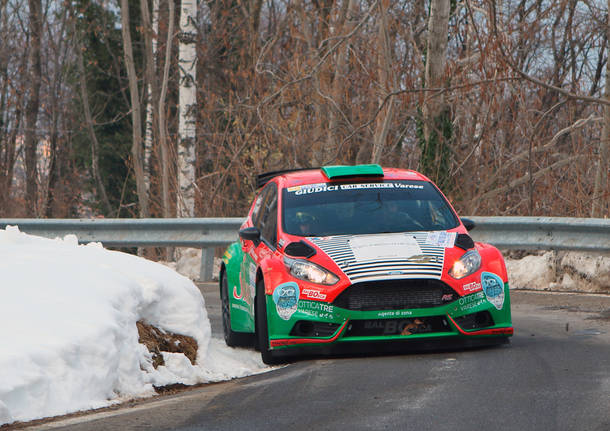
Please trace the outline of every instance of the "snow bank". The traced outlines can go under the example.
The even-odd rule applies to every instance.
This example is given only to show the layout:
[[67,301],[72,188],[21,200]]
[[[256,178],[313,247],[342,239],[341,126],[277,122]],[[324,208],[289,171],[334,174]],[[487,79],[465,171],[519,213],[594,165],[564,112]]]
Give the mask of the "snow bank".
[[561,252],[550,251],[539,254],[528,255],[520,259],[505,258],[511,288],[556,291],[564,291],[598,293],[610,293],[610,256],[589,253],[575,252]]
[[[150,396],[155,393],[153,386],[177,383],[191,384],[232,378],[263,371],[265,367],[255,352],[227,348],[215,342],[210,345],[211,331],[202,294],[189,279],[162,265],[129,254],[105,250],[100,244],[78,245],[76,236],[50,240],[28,235],[10,227],[0,231],[0,272],[1,276],[0,331],[0,424],[28,420],[105,406],[131,398]],[[193,337],[199,345],[196,364],[192,365],[182,353],[164,353],[165,365],[154,370],[150,352],[138,342],[137,320],[143,320],[159,329]]]
[[[187,277],[192,280],[200,280],[201,260],[201,249],[181,247],[176,249],[178,257],[177,262],[172,262],[162,261],[158,262],[173,269],[177,272]],[[214,280],[218,280],[219,271],[221,262],[220,258],[215,257],[213,262],[212,279]]]

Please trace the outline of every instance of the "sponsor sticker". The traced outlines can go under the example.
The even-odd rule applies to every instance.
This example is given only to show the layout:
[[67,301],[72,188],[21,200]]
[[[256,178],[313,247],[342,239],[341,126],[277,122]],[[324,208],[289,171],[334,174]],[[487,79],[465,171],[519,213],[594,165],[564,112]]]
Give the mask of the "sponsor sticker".
[[463,285],[462,288],[464,291],[469,292],[473,292],[481,290],[481,283],[475,281],[475,282],[468,283]]
[[427,245],[437,246],[447,248],[454,247],[455,241],[457,235],[454,231],[450,233],[445,231],[434,231],[432,232],[428,232],[426,240]]
[[237,300],[243,300],[244,298],[243,292],[239,293],[237,291],[237,285],[233,286],[233,297]]
[[228,264],[229,260],[233,257],[232,256],[227,249],[223,255],[222,260],[226,263],[224,264]]
[[303,289],[302,291],[302,295],[310,299],[316,299],[325,300],[327,296],[326,294],[316,290],[312,289]]
[[289,320],[296,311],[298,307],[299,289],[298,285],[294,282],[287,282],[277,286],[274,291],[272,296],[273,300],[276,305],[276,310],[279,316],[284,320]]
[[410,262],[417,263],[442,263],[442,258],[438,256],[434,255],[414,255],[416,256],[412,256],[408,259]]
[[330,191],[334,191],[338,190],[338,185],[328,185],[324,183],[317,183],[315,184],[309,184],[298,186],[287,188],[288,192],[294,192],[296,196],[303,195],[307,194],[325,192]]
[[348,240],[356,261],[363,261],[379,259],[386,259],[399,258],[406,259],[416,255],[421,255],[422,251],[416,240],[412,236],[406,235],[365,235]]
[[334,306],[326,303],[318,302],[304,301],[300,301],[298,307],[299,311],[307,314],[315,318],[324,319],[334,319]]
[[342,190],[378,189],[400,189],[423,190],[424,186],[423,185],[386,182],[388,183],[367,183],[347,184],[335,185],[323,183],[309,184],[290,187],[286,189],[289,193],[293,193],[298,196],[312,193],[331,192]]
[[504,283],[501,278],[497,275],[493,273],[487,272],[483,272],[481,275],[481,282],[483,290],[488,301],[494,305],[497,310],[501,310],[504,304]]
[[412,311],[408,310],[393,310],[391,311],[383,311],[378,313],[377,316],[382,318],[391,317],[397,317],[408,316],[412,315]]
[[241,304],[233,303],[231,305],[232,310],[233,309],[234,309],[246,312],[250,312],[249,308]]
[[478,292],[478,293],[460,298],[458,302],[460,307],[459,307],[461,311],[468,310],[479,306],[484,303],[485,296],[483,292]]

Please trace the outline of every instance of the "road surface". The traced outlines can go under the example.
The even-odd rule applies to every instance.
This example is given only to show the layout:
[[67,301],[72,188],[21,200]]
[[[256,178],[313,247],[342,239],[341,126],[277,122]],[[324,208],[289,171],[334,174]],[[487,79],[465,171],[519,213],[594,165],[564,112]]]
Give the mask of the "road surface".
[[[36,425],[29,429],[94,430],[308,430],[498,430],[571,430],[610,431],[610,296],[515,292],[511,295],[515,333],[510,344],[492,348],[446,352],[414,353],[375,356],[313,357],[302,359],[268,373],[223,383],[202,386],[171,395],[126,405],[116,409]],[[214,336],[221,337],[220,305],[217,285],[199,284],[205,297]]]

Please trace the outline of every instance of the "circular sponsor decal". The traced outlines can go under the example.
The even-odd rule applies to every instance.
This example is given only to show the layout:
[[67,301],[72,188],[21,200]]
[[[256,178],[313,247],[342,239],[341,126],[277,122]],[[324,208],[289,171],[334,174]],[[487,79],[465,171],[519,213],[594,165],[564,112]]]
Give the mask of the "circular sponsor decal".
[[299,290],[297,283],[293,282],[287,282],[277,286],[274,290],[272,297],[275,304],[278,315],[284,320],[289,320],[296,310],[298,306]]
[[494,305],[496,309],[500,310],[503,306],[504,302],[504,282],[497,274],[486,272],[481,273],[481,283],[486,297],[488,301]]

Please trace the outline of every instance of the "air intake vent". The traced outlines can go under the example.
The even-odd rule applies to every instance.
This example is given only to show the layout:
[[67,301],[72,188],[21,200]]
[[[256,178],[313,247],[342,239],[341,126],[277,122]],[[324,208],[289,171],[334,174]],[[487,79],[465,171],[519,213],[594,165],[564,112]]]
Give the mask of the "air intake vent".
[[360,311],[381,310],[392,310],[435,307],[447,304],[455,300],[460,296],[446,284],[437,280],[417,280],[388,280],[358,283],[349,287],[336,298],[333,304],[341,308]]
[[316,254],[316,250],[304,241],[300,241],[298,242],[293,242],[289,244],[285,247],[284,251],[287,255],[295,257],[303,257],[308,258],[313,256]]
[[313,321],[301,320],[296,322],[292,329],[290,333],[291,336],[308,337],[329,337],[333,335],[336,331],[340,325],[336,323],[317,322]]
[[474,242],[471,237],[467,234],[458,234],[455,241],[455,246],[456,246],[465,250],[466,250],[470,249],[474,247]]
[[489,311],[482,311],[455,318],[455,322],[464,330],[470,330],[488,327],[494,325],[494,320]]
[[386,336],[409,335],[426,333],[449,332],[450,328],[444,316],[430,316],[428,317],[401,319],[382,319],[360,320],[354,320],[350,321],[344,335],[346,337],[373,336]]

